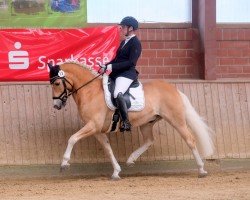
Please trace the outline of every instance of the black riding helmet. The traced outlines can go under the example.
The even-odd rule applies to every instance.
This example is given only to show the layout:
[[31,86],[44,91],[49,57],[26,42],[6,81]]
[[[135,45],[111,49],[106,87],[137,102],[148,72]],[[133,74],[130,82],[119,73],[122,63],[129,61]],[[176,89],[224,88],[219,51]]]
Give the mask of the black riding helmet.
[[120,21],[119,25],[122,25],[130,27],[130,26],[133,27],[133,31],[134,30],[138,29],[139,25],[138,26],[138,22],[134,17],[130,16],[126,16],[128,17],[123,18],[121,22]]

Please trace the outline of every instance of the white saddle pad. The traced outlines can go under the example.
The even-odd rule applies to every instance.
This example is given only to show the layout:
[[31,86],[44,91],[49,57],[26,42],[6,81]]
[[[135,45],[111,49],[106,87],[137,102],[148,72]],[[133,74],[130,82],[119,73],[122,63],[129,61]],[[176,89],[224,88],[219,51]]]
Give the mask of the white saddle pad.
[[[130,94],[136,99],[133,99],[130,95],[131,107],[127,110],[130,111],[142,111],[145,106],[145,101],[143,87],[141,83],[142,82],[139,82],[139,86],[135,88],[130,88]],[[105,97],[105,100],[107,105],[111,110],[115,110],[116,108],[113,104],[111,100],[111,94],[109,90],[108,89],[108,75],[104,74],[103,77],[103,85]]]

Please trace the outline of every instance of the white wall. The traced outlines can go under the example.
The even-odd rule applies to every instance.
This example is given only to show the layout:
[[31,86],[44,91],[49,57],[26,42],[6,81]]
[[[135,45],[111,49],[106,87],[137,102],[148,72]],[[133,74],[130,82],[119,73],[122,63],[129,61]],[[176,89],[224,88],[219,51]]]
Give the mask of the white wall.
[[179,22],[191,22],[192,18],[192,0],[122,0],[124,1],[118,0],[87,0],[87,18],[89,23],[115,23],[120,22],[123,17],[128,16],[133,16],[138,19],[139,22],[157,23],[162,22],[178,23]]
[[216,11],[217,19],[217,23],[249,23],[250,21],[250,0],[217,0],[216,3],[216,7],[217,7]]
[[[121,19],[126,16],[133,16],[137,18],[139,22],[154,23],[164,22],[171,23],[192,22],[192,0],[123,0],[125,1],[117,0],[87,0],[87,7],[88,23],[115,23],[120,22]],[[250,23],[250,0],[216,0],[216,13],[217,23]]]

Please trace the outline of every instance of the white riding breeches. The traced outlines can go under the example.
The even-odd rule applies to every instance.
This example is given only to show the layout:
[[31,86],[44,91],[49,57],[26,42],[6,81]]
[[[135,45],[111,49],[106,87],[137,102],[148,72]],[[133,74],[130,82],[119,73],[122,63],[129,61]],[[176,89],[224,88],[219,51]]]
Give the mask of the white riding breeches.
[[134,80],[128,78],[122,77],[117,77],[115,81],[114,97],[114,98],[118,98],[117,97],[120,92],[123,94],[127,91],[129,87],[132,83]]

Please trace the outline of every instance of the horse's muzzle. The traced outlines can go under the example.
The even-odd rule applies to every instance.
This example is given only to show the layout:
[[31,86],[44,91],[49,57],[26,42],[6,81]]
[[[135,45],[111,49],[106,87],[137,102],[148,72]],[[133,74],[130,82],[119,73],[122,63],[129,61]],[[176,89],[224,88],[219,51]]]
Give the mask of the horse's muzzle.
[[53,104],[54,102],[54,108],[58,110],[62,109],[62,106],[63,108],[66,104],[66,101],[62,101],[61,99],[54,99]]
[[59,110],[63,107],[62,106],[54,105],[54,108],[58,110]]

